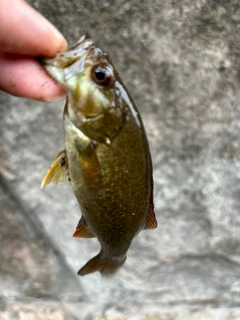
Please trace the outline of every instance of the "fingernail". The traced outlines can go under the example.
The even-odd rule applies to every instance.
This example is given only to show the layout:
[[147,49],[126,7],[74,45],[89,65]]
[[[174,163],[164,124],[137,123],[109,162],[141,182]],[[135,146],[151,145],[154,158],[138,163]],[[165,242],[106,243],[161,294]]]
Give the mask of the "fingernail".
[[59,47],[59,51],[65,50],[67,46],[67,42],[66,40],[59,30],[46,18],[38,12],[34,10],[35,12],[42,21],[42,27],[46,29],[51,32],[54,37],[61,45]]
[[63,35],[62,35],[58,29],[47,20],[48,24],[48,26],[47,26],[50,31],[51,31],[55,38],[57,38],[62,41],[62,49],[65,49],[67,45],[67,42]]

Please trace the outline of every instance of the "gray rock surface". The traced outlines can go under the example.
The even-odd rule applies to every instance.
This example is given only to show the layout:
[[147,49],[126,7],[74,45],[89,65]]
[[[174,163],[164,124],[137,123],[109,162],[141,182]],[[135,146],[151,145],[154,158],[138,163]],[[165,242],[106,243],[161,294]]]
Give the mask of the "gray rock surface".
[[133,242],[126,263],[116,276],[110,279],[102,278],[98,273],[81,278],[76,275],[77,270],[100,249],[96,239],[73,239],[72,235],[80,216],[79,208],[69,186],[50,186],[40,192],[41,180],[55,155],[63,148],[62,115],[64,100],[57,103],[42,103],[14,97],[0,92],[1,163],[0,196],[1,219],[0,230],[1,247],[0,256],[0,319],[55,319],[60,320],[77,319],[210,320],[231,320],[240,319],[240,115],[240,3],[236,0],[229,0],[129,1],[32,0],[28,2],[57,26],[70,43],[74,43],[84,30],[88,30],[97,44],[109,54],[140,111],[147,131],[153,159],[155,188],[154,192],[156,213],[159,225],[158,229],[141,232]]

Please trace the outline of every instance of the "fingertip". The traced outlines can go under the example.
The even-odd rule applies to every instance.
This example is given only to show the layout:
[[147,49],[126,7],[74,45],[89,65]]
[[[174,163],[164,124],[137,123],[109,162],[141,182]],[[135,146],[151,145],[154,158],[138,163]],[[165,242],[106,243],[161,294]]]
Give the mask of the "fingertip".
[[34,56],[44,56],[51,57],[55,56],[57,52],[63,51],[67,46],[67,41],[52,23],[34,9],[25,1],[13,0],[0,0],[0,2],[2,1],[0,13],[0,27],[1,33],[0,50],[1,52],[12,53]]
[[40,26],[38,32],[40,36],[41,33],[41,47],[39,48],[39,52],[41,52],[41,56],[51,57],[55,56],[58,52],[62,52],[66,49],[68,45],[67,41],[57,28],[48,20],[38,12],[36,10],[35,13],[38,17],[39,21],[38,26],[42,25]]
[[[50,54],[53,56],[58,52],[61,52],[65,50],[66,49],[68,45],[67,41],[57,28],[44,17],[42,15],[41,17],[44,21],[45,19],[45,25],[46,29],[50,31],[52,34],[52,41],[56,42],[55,47],[53,44],[52,47],[54,50],[54,52]],[[48,32],[47,31],[46,37],[48,36]]]
[[9,55],[0,54],[0,67],[1,71],[0,76],[0,89],[11,94],[16,96],[28,98],[41,101],[56,101],[62,98],[66,94],[63,88],[58,85],[53,79],[49,77],[43,68],[36,60],[26,57],[22,57],[20,58],[13,55],[9,56]]

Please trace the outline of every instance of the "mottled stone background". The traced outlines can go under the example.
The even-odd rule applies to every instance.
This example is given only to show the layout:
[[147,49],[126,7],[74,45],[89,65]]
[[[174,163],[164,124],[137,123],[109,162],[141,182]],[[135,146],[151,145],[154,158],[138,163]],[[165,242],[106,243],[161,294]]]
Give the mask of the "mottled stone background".
[[88,30],[97,44],[109,54],[141,112],[148,136],[154,165],[155,205],[159,227],[155,230],[142,232],[132,243],[126,263],[116,276],[110,279],[103,278],[97,273],[81,278],[75,275],[79,268],[100,249],[96,239],[74,239],[72,235],[80,216],[79,208],[69,186],[49,186],[41,192],[40,187],[41,180],[57,152],[63,148],[62,116],[64,101],[56,103],[40,103],[0,93],[1,130],[0,225],[0,319],[53,320],[122,319],[139,320],[231,320],[240,319],[240,92],[240,0],[177,0],[132,1],[62,0],[30,0],[30,4],[57,26],[70,43],[74,43],[84,30]]

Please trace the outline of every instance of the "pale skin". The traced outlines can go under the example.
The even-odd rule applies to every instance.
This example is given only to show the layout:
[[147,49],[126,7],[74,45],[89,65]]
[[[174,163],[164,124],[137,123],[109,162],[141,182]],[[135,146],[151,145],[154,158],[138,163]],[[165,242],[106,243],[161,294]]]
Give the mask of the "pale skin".
[[24,0],[0,0],[0,90],[16,96],[29,98],[42,101],[52,101],[57,100],[65,95],[65,91],[48,76],[40,64],[36,61],[36,57],[54,57],[57,53],[66,49],[67,45],[66,41],[59,31],[45,18],[31,7]]

